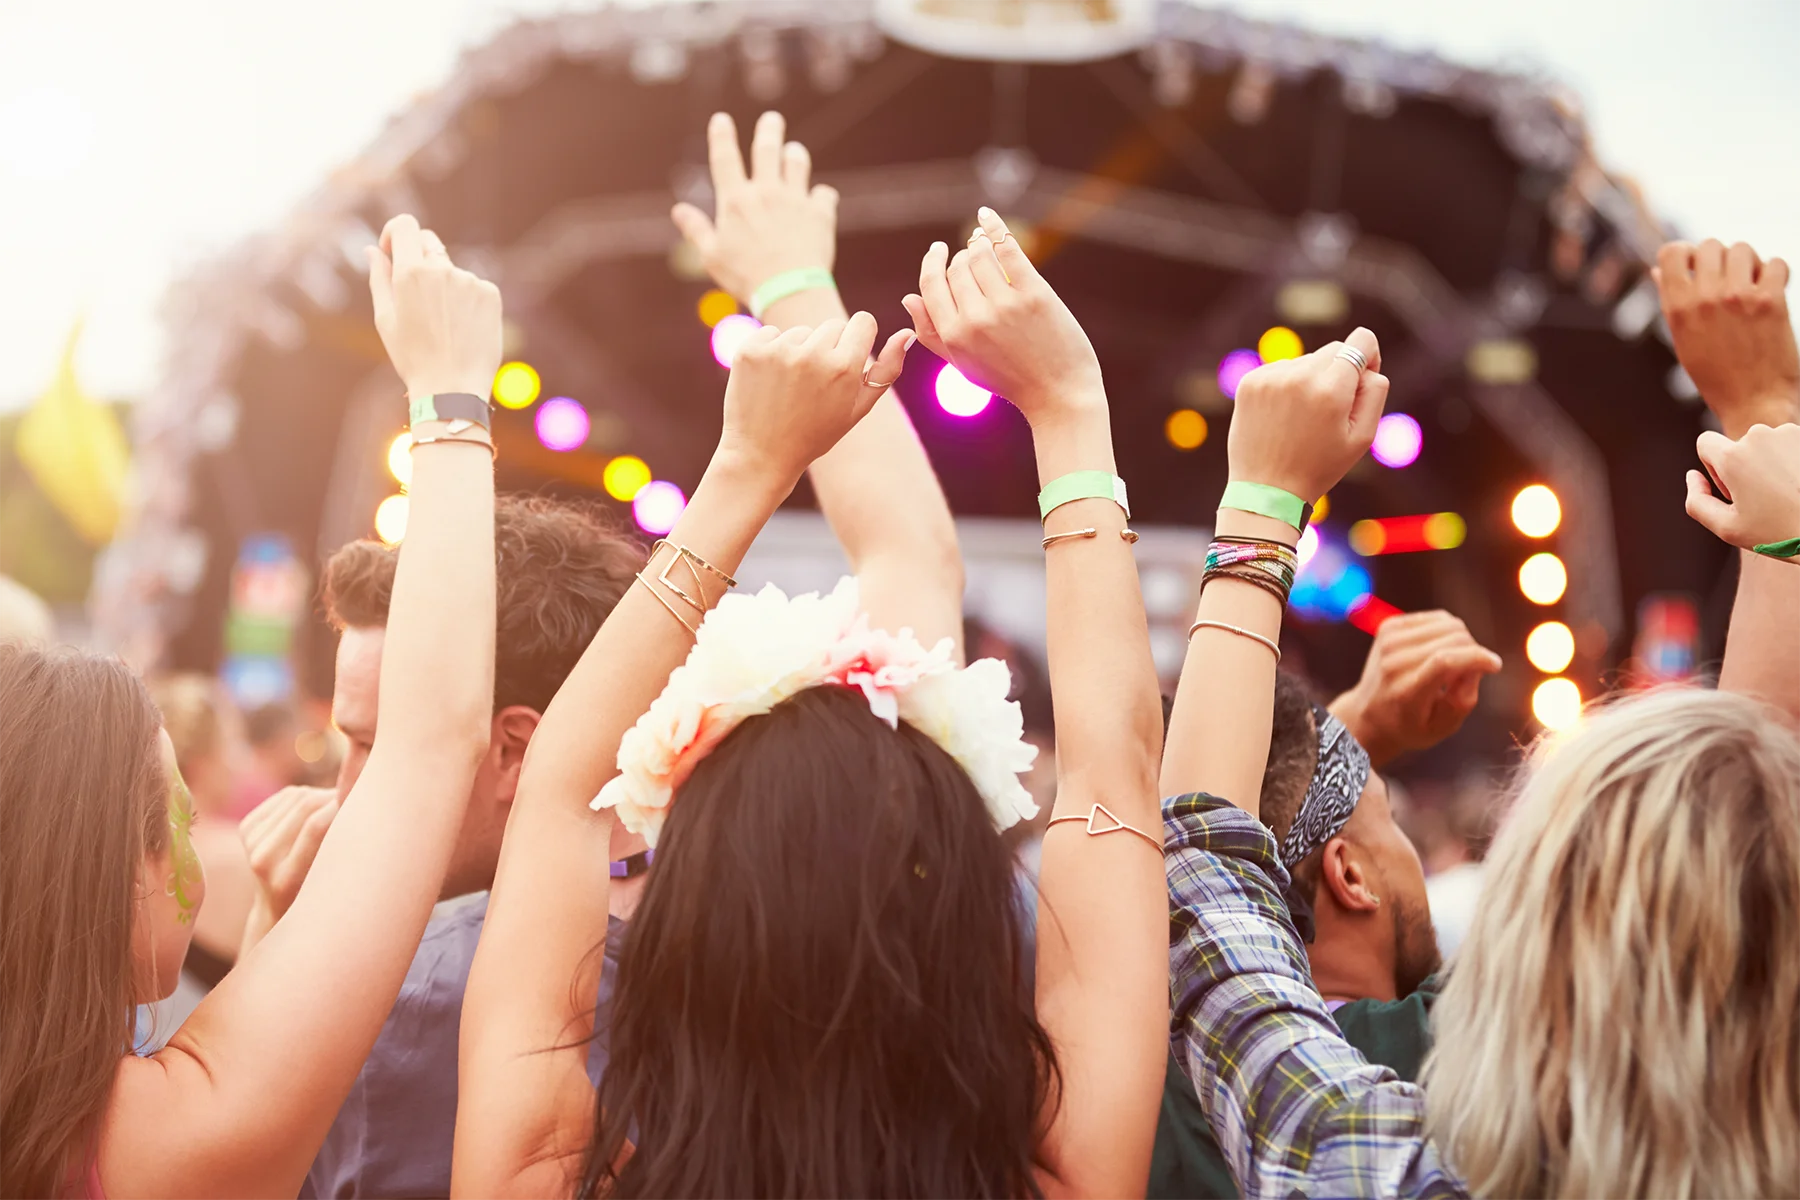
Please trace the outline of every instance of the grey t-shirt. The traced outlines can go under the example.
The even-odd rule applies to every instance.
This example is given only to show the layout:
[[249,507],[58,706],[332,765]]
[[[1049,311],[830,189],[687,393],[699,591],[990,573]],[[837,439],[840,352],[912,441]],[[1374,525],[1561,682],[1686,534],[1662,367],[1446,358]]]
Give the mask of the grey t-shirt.
[[[310,1169],[299,1196],[316,1200],[357,1197],[401,1198],[449,1195],[457,1090],[458,1037],[463,997],[488,905],[488,892],[443,902],[435,909],[392,1011]],[[610,918],[588,1072],[596,1083],[605,1067],[610,1003],[624,924]]]

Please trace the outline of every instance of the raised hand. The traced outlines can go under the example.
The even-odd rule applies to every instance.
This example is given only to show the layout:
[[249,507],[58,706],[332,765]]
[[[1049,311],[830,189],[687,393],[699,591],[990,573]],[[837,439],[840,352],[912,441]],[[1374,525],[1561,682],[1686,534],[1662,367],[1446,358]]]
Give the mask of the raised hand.
[[1673,241],[1662,246],[1653,275],[1659,287],[1663,309],[1680,360],[1730,439],[1741,437],[1753,424],[1780,425],[1800,418],[1800,360],[1785,298],[1789,269],[1779,257],[1761,261],[1751,247],[1741,242],[1726,249],[1719,241],[1708,240],[1698,245]]
[[875,363],[868,363],[878,329],[874,316],[861,311],[848,319],[824,322],[816,328],[796,326],[780,332],[766,325],[747,338],[734,360],[724,399],[724,416],[717,456],[731,462],[748,464],[791,488],[814,460],[827,451],[864,416],[885,391],[885,383],[897,376],[913,334],[905,329],[892,334]]
[[458,392],[487,397],[502,356],[501,298],[497,286],[453,265],[441,240],[407,214],[390,219],[382,234],[379,247],[369,247],[370,281],[376,328],[410,397]]
[[970,378],[1014,403],[1035,427],[1045,420],[1105,406],[1100,366],[1089,339],[1068,308],[1037,270],[996,212],[986,207],[979,209],[980,226],[968,245],[951,257],[945,243],[933,243],[921,264],[920,292],[902,300],[923,343]]
[[1403,752],[1428,748],[1455,732],[1477,704],[1481,679],[1502,669],[1501,657],[1477,643],[1461,620],[1442,610],[1398,615],[1383,623],[1375,636],[1359,683],[1332,703],[1331,710],[1369,751],[1374,764],[1379,768]]
[[1800,539],[1800,424],[1789,423],[1775,428],[1759,424],[1750,427],[1737,442],[1711,431],[1700,434],[1697,445],[1698,454],[1724,492],[1723,498],[1715,494],[1705,475],[1692,469],[1687,474],[1687,513],[1724,541],[1746,550]]
[[247,815],[239,825],[239,834],[258,884],[258,904],[264,908],[267,920],[274,921],[283,916],[296,898],[340,806],[333,788],[295,786],[282,789]]
[[[1390,381],[1382,374],[1379,344],[1373,332],[1359,326],[1344,342],[1331,342],[1304,356],[1262,365],[1245,376],[1238,388],[1228,438],[1229,480],[1270,485],[1306,499],[1324,494],[1370,449],[1388,392]],[[1363,354],[1368,368],[1362,369],[1340,353],[1348,345]]]
[[747,305],[756,288],[782,272],[809,267],[833,267],[838,194],[832,187],[811,184],[811,158],[799,142],[784,142],[785,122],[780,113],[771,111],[760,116],[752,135],[750,168],[746,170],[734,121],[726,112],[715,113],[708,126],[709,162],[715,199],[715,216],[710,219],[700,208],[685,202],[676,204],[670,214],[683,236],[695,245],[715,282]]

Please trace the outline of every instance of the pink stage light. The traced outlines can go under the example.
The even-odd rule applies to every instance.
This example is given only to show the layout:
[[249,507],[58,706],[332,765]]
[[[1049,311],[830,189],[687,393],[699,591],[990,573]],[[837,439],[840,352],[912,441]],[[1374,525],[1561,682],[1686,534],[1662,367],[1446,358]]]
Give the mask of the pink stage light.
[[711,348],[716,361],[722,366],[729,368],[738,350],[748,336],[761,326],[754,317],[744,314],[733,314],[721,318],[711,331]]
[[1221,393],[1233,399],[1244,376],[1262,364],[1262,359],[1255,350],[1239,348],[1226,354],[1220,364],[1217,374],[1217,382]]
[[993,398],[992,393],[969,380],[952,364],[946,363],[938,373],[935,383],[935,393],[939,404],[949,415],[965,418],[973,417],[983,412]]
[[687,501],[685,495],[677,485],[666,481],[654,480],[639,490],[632,504],[634,519],[641,529],[653,535],[664,536],[670,532],[684,511]]
[[1417,420],[1406,413],[1388,413],[1380,419],[1371,450],[1373,457],[1384,466],[1397,469],[1411,465],[1419,457],[1422,447],[1422,430]]
[[566,397],[554,397],[543,402],[535,417],[536,434],[541,444],[552,451],[565,452],[576,450],[586,443],[591,429],[591,422],[587,410],[576,400]]

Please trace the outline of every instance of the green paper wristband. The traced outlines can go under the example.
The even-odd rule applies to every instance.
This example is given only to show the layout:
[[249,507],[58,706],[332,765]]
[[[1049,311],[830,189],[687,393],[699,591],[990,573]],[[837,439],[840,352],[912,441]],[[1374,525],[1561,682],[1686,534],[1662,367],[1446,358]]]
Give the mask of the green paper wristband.
[[837,285],[831,271],[822,267],[808,267],[781,272],[757,287],[749,299],[751,314],[759,320],[773,304],[801,292],[819,289],[835,289]]
[[1243,481],[1228,482],[1218,507],[1265,516],[1289,525],[1298,531],[1303,531],[1307,522],[1309,505],[1300,498],[1285,490],[1268,485]]
[[1110,472],[1094,470],[1072,472],[1055,479],[1043,487],[1039,497],[1041,519],[1047,518],[1054,509],[1072,501],[1091,498],[1111,500],[1120,505],[1129,521],[1130,513],[1125,482]]
[[467,420],[486,428],[491,428],[491,416],[489,403],[485,397],[467,393],[446,393],[420,396],[411,399],[409,406],[409,424],[413,426],[437,420]]
[[1755,553],[1779,559],[1795,559],[1800,558],[1800,536],[1780,542],[1762,544],[1752,547]]

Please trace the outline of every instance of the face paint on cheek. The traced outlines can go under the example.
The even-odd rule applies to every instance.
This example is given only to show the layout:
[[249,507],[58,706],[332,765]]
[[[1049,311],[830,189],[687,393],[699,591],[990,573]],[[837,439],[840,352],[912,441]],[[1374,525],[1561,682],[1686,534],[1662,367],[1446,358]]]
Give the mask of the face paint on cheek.
[[165,892],[175,899],[179,909],[178,920],[184,925],[193,921],[197,903],[194,895],[201,876],[201,867],[191,840],[191,829],[194,817],[192,796],[180,774],[177,770],[173,775],[173,793],[170,804],[171,848],[171,872]]

